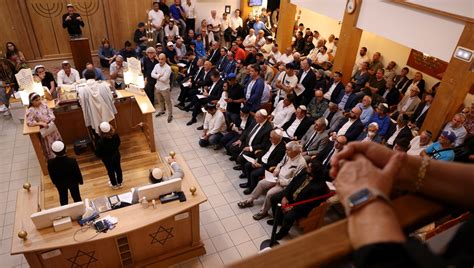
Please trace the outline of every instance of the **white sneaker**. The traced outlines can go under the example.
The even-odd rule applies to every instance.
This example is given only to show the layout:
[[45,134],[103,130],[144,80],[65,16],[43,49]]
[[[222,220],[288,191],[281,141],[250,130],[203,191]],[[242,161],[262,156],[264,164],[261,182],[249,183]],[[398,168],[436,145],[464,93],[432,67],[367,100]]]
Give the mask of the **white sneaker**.
[[4,105],[0,105],[0,112],[4,112],[8,111],[8,108],[3,104]]

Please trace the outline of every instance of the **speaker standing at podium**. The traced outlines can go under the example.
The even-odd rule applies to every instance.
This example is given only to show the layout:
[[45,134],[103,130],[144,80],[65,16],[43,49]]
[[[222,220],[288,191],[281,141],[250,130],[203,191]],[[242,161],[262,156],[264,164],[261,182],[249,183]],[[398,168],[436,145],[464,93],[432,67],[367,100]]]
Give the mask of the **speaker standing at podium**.
[[62,19],[63,23],[63,28],[67,28],[68,33],[71,39],[78,38],[82,37],[82,32],[81,27],[84,27],[85,25],[80,14],[76,13],[74,13],[75,9],[73,5],[71,4],[67,4],[67,13],[63,15]]

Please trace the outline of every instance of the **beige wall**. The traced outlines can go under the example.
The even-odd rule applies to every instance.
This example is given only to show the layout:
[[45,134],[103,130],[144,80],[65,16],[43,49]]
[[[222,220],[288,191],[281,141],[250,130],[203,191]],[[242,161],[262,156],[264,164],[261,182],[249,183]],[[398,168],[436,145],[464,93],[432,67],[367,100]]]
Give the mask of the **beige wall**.
[[[382,61],[385,67],[392,60],[397,63],[397,72],[400,72],[401,68],[405,67],[410,53],[411,49],[398,43],[366,31],[364,31],[362,35],[359,48],[364,46],[367,47],[369,56],[371,58],[373,53],[378,52],[382,53]],[[423,77],[426,83],[426,87],[429,88],[436,84],[439,80],[424,73],[423,72]],[[409,77],[412,78],[417,70],[412,67],[407,66],[410,70]]]
[[317,30],[320,34],[322,36],[326,39],[328,38],[330,34],[334,34],[337,38],[340,32],[341,26],[338,21],[326,16],[319,14],[308,9],[298,7],[298,10],[301,10],[301,17],[299,21],[300,23],[304,23],[306,29],[308,27],[312,30]]

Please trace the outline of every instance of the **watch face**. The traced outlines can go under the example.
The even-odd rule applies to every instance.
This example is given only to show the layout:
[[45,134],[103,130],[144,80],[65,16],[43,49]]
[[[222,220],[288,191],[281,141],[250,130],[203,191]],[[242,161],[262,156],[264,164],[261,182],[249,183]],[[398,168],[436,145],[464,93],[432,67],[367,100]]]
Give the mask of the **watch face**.
[[373,195],[371,191],[368,190],[370,189],[365,188],[353,194],[349,197],[349,206],[352,207],[357,207],[362,204],[363,204],[371,199],[372,199]]

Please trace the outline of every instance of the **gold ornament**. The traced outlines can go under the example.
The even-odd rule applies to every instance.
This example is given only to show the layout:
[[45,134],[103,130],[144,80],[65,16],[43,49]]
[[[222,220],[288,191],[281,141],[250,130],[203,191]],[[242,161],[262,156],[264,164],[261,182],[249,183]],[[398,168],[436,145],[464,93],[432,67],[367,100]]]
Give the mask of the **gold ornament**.
[[197,190],[195,186],[191,186],[190,189],[189,189],[193,196],[195,195],[196,190]]
[[169,154],[170,157],[174,158],[176,154],[174,151],[170,151]]
[[26,240],[27,238],[28,233],[25,231],[19,231],[18,233],[18,237],[23,240]]
[[31,185],[29,182],[25,182],[23,185],[23,189],[28,190],[26,191],[30,191]]

